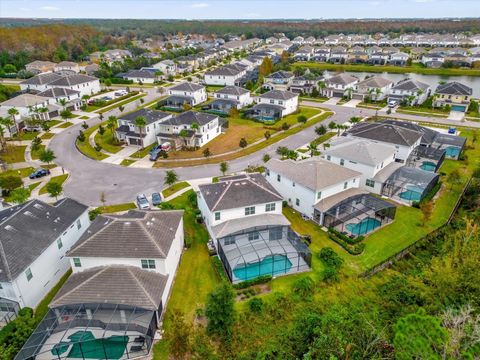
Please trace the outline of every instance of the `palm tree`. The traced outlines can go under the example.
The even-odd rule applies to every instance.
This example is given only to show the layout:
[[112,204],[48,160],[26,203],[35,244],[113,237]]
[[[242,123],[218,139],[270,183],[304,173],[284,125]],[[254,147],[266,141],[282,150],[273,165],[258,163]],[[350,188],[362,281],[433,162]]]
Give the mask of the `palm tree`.
[[310,151],[310,154],[312,158],[315,154],[317,150],[317,145],[315,143],[311,142],[307,147],[308,151]]
[[0,150],[4,150],[5,148],[5,119],[1,117],[0,118],[0,144],[1,148]]
[[[38,109],[38,113],[42,114],[43,115],[48,113],[48,108],[46,107],[42,107]],[[42,116],[43,120],[48,120],[47,117],[48,116]]]
[[59,102],[62,106],[64,111],[66,108],[67,100],[64,98],[63,98],[59,100]]
[[179,133],[179,136],[183,138],[185,144],[185,148],[187,145],[188,131],[186,129],[182,129]]
[[198,129],[200,128],[198,123],[194,122],[191,124],[191,129],[195,130],[196,131],[200,130]]
[[41,151],[39,155],[39,160],[45,163],[50,164],[56,157],[53,151],[49,149],[47,149],[42,151]]
[[117,117],[113,115],[112,115],[110,116],[109,116],[107,121],[108,121],[107,127],[109,128],[112,133],[112,136],[115,141],[117,141],[115,130],[115,129],[117,126]]
[[12,121],[16,128],[17,133],[18,135],[20,134],[20,130],[18,124],[15,119],[15,116],[19,115],[19,111],[14,107],[13,107],[8,110],[8,114],[10,115]]
[[141,146],[142,150],[144,148],[143,137],[143,130],[147,123],[145,117],[141,116],[135,118],[134,122],[137,127],[138,127],[141,140]]
[[85,105],[89,104],[88,103],[89,98],[90,100],[90,95],[86,94],[84,95],[83,95],[81,99],[82,99]]

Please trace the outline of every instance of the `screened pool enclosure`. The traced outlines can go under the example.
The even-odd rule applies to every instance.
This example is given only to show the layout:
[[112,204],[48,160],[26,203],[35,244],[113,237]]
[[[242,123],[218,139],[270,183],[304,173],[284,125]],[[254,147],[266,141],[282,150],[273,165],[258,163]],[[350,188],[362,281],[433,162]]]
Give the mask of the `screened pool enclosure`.
[[323,216],[323,225],[328,228],[333,228],[340,232],[353,237],[360,236],[364,236],[377,229],[389,223],[394,220],[396,212],[396,208],[394,204],[383,200],[369,194],[359,194],[347,198],[341,201],[326,211]]
[[431,146],[436,149],[441,149],[445,150],[445,157],[453,159],[458,159],[464,147],[466,142],[466,138],[449,134],[445,134],[439,133],[435,137]]
[[279,225],[253,227],[239,231],[218,239],[218,252],[227,274],[230,280],[234,283],[250,280],[263,275],[277,276],[296,273],[310,270],[311,262],[311,255],[310,251],[306,245],[300,241],[299,237],[289,226]]
[[398,201],[404,202],[409,204],[421,201],[438,182],[439,178],[439,175],[433,172],[411,167],[401,167],[394,172],[386,181],[381,194]]
[[50,309],[42,321],[17,355],[14,360],[93,359],[128,359],[148,355],[157,326],[155,311],[141,308],[118,304],[98,303],[88,303],[86,304],[67,305]]
[[447,152],[443,149],[438,149],[430,147],[422,146],[417,146],[412,152],[406,162],[406,166],[418,168],[422,170],[433,172],[437,172],[444,160]]

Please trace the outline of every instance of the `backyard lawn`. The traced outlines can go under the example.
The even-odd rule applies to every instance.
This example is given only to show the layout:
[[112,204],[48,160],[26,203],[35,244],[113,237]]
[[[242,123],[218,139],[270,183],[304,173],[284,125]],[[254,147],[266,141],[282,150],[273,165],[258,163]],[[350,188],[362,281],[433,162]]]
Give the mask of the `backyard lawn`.
[[27,146],[19,146],[7,145],[7,147],[5,151],[1,153],[0,154],[0,160],[10,164],[13,163],[24,162],[25,160],[24,153],[25,155],[25,150]]
[[187,182],[179,182],[167,188],[162,191],[163,198],[166,198],[187,187],[190,186]]
[[[50,182],[55,182],[60,184],[61,185],[65,182],[68,177],[68,174],[64,174],[62,175],[56,176],[51,178],[49,181]],[[47,192],[47,185],[44,185],[39,191],[39,195],[46,194]]]

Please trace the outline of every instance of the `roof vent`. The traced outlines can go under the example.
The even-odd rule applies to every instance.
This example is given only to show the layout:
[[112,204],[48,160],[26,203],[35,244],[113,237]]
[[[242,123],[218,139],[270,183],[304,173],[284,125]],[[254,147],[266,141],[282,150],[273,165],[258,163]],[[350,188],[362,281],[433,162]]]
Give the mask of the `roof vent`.
[[9,225],[6,225],[4,228],[9,231],[16,231],[16,230],[13,226]]
[[130,225],[132,223],[128,222],[124,222],[125,225]]
[[25,210],[24,215],[29,216],[35,218],[37,218],[37,216],[36,216],[32,213],[30,211],[26,211]]
[[[37,203],[36,203],[32,206],[35,208],[41,210],[45,209],[44,208],[41,204]],[[48,212],[47,213],[48,215]]]

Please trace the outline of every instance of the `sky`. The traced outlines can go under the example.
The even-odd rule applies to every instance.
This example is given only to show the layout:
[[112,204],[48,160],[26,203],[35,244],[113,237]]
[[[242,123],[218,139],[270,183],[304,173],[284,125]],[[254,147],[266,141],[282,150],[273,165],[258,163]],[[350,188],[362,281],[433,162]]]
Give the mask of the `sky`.
[[150,19],[275,19],[283,18],[288,19],[321,19],[344,18],[416,18],[471,17],[480,16],[480,0],[274,0],[199,0],[195,1],[185,0],[171,1],[167,0],[72,0],[0,0],[0,17],[35,18],[127,18]]

